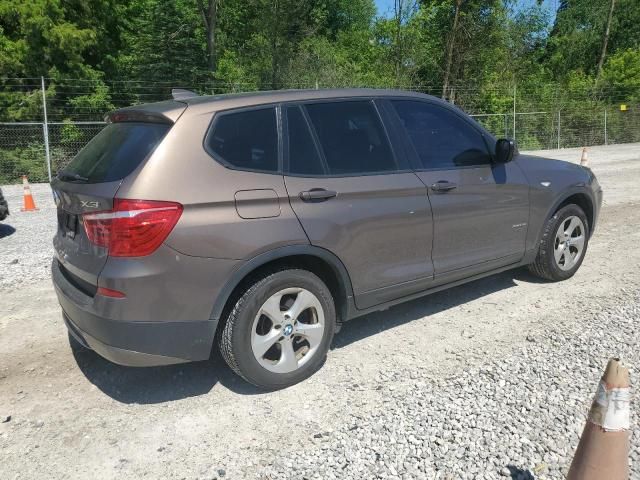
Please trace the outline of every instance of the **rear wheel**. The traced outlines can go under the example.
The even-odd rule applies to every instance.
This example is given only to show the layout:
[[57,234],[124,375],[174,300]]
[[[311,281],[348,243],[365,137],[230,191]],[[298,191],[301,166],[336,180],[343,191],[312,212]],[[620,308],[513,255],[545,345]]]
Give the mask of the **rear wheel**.
[[270,273],[256,282],[238,299],[228,317],[219,338],[219,345],[222,356],[233,370],[249,382],[261,388],[268,389],[284,388],[304,380],[314,373],[323,363],[335,330],[335,306],[331,295],[325,284],[314,273],[297,269],[287,269]]
[[560,209],[549,219],[545,225],[536,260],[529,267],[530,271],[536,275],[547,280],[556,281],[564,280],[573,276],[580,266],[586,253],[589,238],[588,221],[584,211],[578,206],[573,203]]

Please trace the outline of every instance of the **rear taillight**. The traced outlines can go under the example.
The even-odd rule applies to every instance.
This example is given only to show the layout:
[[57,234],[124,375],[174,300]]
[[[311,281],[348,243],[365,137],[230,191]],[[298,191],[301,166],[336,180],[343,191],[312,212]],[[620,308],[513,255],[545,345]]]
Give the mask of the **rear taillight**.
[[86,214],[82,218],[87,236],[92,243],[107,248],[110,256],[123,257],[143,256],[148,255],[155,251],[166,238],[180,218],[183,208],[181,204],[173,202],[141,200],[115,199],[112,210]]

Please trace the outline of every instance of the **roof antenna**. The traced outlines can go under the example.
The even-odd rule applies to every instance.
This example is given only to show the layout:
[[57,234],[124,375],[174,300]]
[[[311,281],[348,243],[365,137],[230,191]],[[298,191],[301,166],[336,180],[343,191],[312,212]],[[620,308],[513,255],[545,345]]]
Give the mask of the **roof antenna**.
[[179,88],[172,88],[171,93],[174,100],[181,100],[198,96],[198,94],[190,90]]

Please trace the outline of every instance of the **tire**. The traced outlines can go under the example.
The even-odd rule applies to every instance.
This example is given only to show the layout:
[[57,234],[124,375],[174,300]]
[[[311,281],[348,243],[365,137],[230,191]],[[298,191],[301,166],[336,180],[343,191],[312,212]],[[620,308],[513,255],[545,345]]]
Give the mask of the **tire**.
[[9,214],[9,210],[7,201],[4,199],[3,194],[1,188],[0,191],[0,221],[2,221],[6,219],[6,218]]
[[[573,276],[581,265],[587,250],[589,238],[589,227],[588,220],[583,210],[575,204],[570,204],[561,208],[545,223],[536,259],[529,267],[530,272],[539,277],[551,281],[558,281],[565,280]],[[560,232],[561,226],[565,236]],[[569,237],[565,234],[569,230]],[[577,236],[578,232],[582,237]],[[564,249],[564,253],[560,252]]]
[[324,362],[334,334],[336,322],[334,301],[328,288],[316,275],[306,270],[294,269],[283,269],[270,272],[257,280],[239,297],[228,316],[219,336],[218,342],[221,355],[232,370],[250,383],[262,389],[273,390],[284,388],[306,379],[318,370]]

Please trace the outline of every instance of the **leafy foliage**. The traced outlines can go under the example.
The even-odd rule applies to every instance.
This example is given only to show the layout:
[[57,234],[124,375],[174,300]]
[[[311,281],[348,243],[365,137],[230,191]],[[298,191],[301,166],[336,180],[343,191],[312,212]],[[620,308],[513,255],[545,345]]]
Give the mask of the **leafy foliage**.
[[[40,76],[48,77],[53,110],[59,109],[62,116],[72,117],[85,110],[105,111],[119,103],[147,101],[147,97],[166,95],[166,90],[141,93],[119,84],[117,101],[112,101],[113,82],[164,82],[176,86],[198,86],[207,93],[269,88],[359,85],[407,87],[419,85],[435,89],[442,87],[447,64],[451,66],[444,97],[466,101],[458,86],[480,90],[490,99],[492,90],[515,84],[568,83],[578,71],[593,79],[602,45],[606,20],[611,0],[562,0],[552,25],[549,12],[540,6],[524,6],[513,0],[397,0],[390,17],[378,17],[372,0],[27,0],[0,0],[0,83],[13,87],[12,78],[32,78],[21,88],[8,88],[0,97],[0,116],[4,121],[36,117],[39,112],[32,93]],[[615,0],[604,80],[607,86],[626,88],[637,84],[640,43],[640,4],[635,0]],[[88,84],[80,96],[64,83],[65,78]],[[207,31],[213,30],[213,44],[207,45]],[[451,44],[453,52],[449,63],[446,52]],[[215,60],[207,62],[210,48]],[[211,25],[206,15],[215,12]],[[504,103],[495,97],[490,102]]]
[[[573,112],[574,125],[564,125],[568,137],[580,138],[580,119],[624,102],[632,106],[629,116],[636,114],[640,95],[640,2],[636,0],[562,0],[557,12],[550,12],[540,4],[515,0],[396,0],[389,16],[377,16],[373,0],[0,0],[0,122],[42,120],[40,77],[46,78],[49,119],[100,120],[107,111],[124,105],[166,99],[171,87],[180,86],[211,94],[263,89],[359,86],[410,88],[441,96],[473,113],[506,112],[501,116],[481,118],[493,131],[511,133],[514,87],[518,90],[517,107],[520,111],[542,110],[548,117],[526,119],[538,133],[535,138],[519,140],[531,146],[552,146],[552,131],[559,127],[554,119],[558,112]],[[37,146],[17,144],[12,152],[0,151],[3,169],[30,170],[20,159],[36,156]],[[70,152],[66,143],[56,155],[61,159]],[[623,120],[612,117],[612,127]],[[69,127],[66,134],[73,138],[75,132]]]

